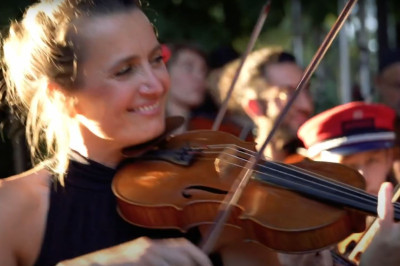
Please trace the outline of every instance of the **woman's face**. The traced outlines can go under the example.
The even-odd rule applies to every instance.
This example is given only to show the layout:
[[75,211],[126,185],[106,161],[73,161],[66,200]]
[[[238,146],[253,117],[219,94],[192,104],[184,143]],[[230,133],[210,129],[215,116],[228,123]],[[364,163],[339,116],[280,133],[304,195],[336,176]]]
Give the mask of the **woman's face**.
[[317,160],[330,162],[339,163],[346,165],[356,170],[361,174],[362,174],[366,182],[366,191],[374,195],[377,195],[381,184],[387,180],[387,177],[393,164],[393,150],[389,149],[380,149],[374,150],[360,152],[348,155],[341,155],[336,153],[328,152],[323,152],[316,158]]
[[341,157],[338,162],[344,164],[353,168],[357,170],[364,176],[366,183],[366,191],[374,195],[378,195],[379,189],[382,183],[386,181],[388,175],[393,163],[392,156],[392,150],[386,149],[382,149],[376,150],[362,152],[351,155]]
[[74,109],[86,142],[97,144],[106,143],[114,148],[120,148],[145,142],[159,135],[164,129],[164,113],[166,97],[169,86],[169,76],[163,61],[160,45],[156,38],[152,25],[140,10],[134,10],[91,18],[82,19],[76,22],[76,30],[78,34],[78,57],[80,57],[78,68],[78,76],[80,80],[80,84],[73,94],[74,98]]
[[[290,62],[283,62],[269,65],[264,74],[268,82],[272,87],[264,91],[261,95],[266,101],[269,108],[266,115],[270,118],[274,119],[279,115],[294,92],[303,75],[303,71],[297,64]],[[304,88],[300,93],[289,110],[282,124],[292,135],[296,135],[299,128],[312,114],[314,107],[312,99],[308,88]]]
[[175,61],[171,63],[170,67],[171,83],[170,100],[174,103],[190,108],[196,107],[202,103],[205,95],[206,85],[207,66],[205,60],[198,54],[188,49],[179,52]]

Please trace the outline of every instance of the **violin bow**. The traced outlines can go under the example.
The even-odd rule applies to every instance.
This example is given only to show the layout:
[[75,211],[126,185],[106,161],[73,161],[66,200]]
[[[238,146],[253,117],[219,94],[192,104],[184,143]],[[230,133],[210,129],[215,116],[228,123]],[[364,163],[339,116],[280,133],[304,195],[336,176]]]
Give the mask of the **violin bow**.
[[208,254],[212,251],[232,210],[233,206],[236,205],[244,189],[248,183],[255,166],[262,157],[264,151],[289,110],[300,93],[308,83],[312,75],[313,74],[335,38],[347,19],[357,1],[358,0],[349,0],[346,4],[332,27],[324,39],[305,71],[293,94],[289,99],[282,111],[276,120],[269,134],[260,149],[255,156],[250,158],[233,184],[229,192],[221,204],[216,218],[213,225],[204,239],[200,246],[205,253]]
[[270,11],[271,1],[272,0],[268,0],[263,7],[260,14],[252,33],[246,49],[241,58],[240,63],[233,78],[224,101],[222,103],[216,118],[213,124],[212,129],[214,131],[218,130],[226,113],[228,103],[236,84],[241,71],[246,60],[250,52],[251,52],[260,33],[267,17]]

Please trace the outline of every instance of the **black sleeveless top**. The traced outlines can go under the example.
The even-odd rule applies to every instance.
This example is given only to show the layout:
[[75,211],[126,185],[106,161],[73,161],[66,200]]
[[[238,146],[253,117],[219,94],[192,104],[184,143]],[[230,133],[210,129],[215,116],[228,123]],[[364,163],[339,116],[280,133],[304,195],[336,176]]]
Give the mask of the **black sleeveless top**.
[[[40,253],[35,265],[40,266],[54,265],[58,262],[101,249],[109,247],[143,236],[154,238],[185,237],[195,244],[201,239],[197,230],[192,230],[185,235],[177,230],[156,230],[143,228],[129,224],[120,217],[116,210],[116,200],[111,189],[111,182],[116,170],[84,158],[77,154],[72,154],[64,187],[55,180],[51,187],[50,198],[46,229]],[[218,256],[214,259],[216,264],[220,264]]]

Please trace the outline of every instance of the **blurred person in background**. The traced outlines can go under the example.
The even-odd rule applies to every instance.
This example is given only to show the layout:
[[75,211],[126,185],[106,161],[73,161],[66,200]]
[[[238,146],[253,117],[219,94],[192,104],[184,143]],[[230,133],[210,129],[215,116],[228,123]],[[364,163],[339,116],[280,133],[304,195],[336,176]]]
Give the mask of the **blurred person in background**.
[[394,125],[395,113],[393,109],[382,104],[370,104],[362,102],[352,102],[346,104],[340,105],[320,113],[310,119],[301,126],[298,132],[298,136],[303,142],[307,150],[306,156],[314,160],[332,162],[344,164],[357,170],[364,176],[366,183],[366,191],[371,194],[377,195],[381,184],[388,180],[393,161],[393,148],[395,145],[395,138]]
[[[168,99],[167,108],[167,115],[172,116],[180,116],[184,117],[185,121],[184,125],[177,129],[174,133],[182,133],[188,130],[211,129],[216,116],[219,110],[219,107],[209,93],[207,79],[209,72],[208,59],[206,54],[198,45],[186,43],[176,43],[167,45],[170,58],[167,64],[171,79],[171,87]],[[241,130],[234,122],[230,120],[228,115],[224,120],[219,130],[230,133],[238,137],[241,137]],[[248,140],[252,140],[252,135],[243,137]],[[215,66],[215,59],[213,65]]]
[[171,79],[171,86],[168,99],[167,108],[167,115],[172,116],[181,116],[185,118],[185,124],[176,131],[176,133],[182,133],[188,129],[192,115],[193,110],[203,104],[206,94],[206,80],[208,72],[207,55],[203,50],[194,44],[182,43],[168,44],[170,56],[167,66]]
[[[279,47],[264,47],[250,53],[242,69],[229,102],[228,107],[232,115],[237,117],[243,126],[252,125],[256,143],[258,150],[264,142],[277,118],[296,88],[303,75],[303,69],[297,64],[294,56]],[[312,114],[314,110],[311,94],[308,87],[301,92],[265,150],[263,155],[267,159],[278,161],[284,161],[296,153],[298,147],[302,147],[302,143],[297,137],[297,130]],[[333,264],[330,252],[309,252],[297,255],[282,253],[278,254],[281,265],[288,266],[308,265],[329,266]],[[217,80],[214,92],[215,97],[220,101],[224,99],[233,78],[240,63],[239,58],[223,67],[220,76]]]
[[[364,177],[365,183],[365,191],[376,196],[382,184],[387,181],[395,182],[390,175],[393,163],[393,149],[395,145],[395,134],[394,129],[395,111],[389,107],[382,104],[372,104],[361,102],[351,102],[346,104],[340,105],[320,113],[310,119],[303,124],[298,131],[298,135],[305,145],[306,149],[306,156],[314,160],[344,164],[356,170]],[[337,248],[340,253],[346,256],[351,252],[363,235],[362,231],[361,233],[353,234],[340,243]],[[367,219],[367,228],[373,220],[374,219]]]
[[390,107],[396,111],[397,116],[400,116],[400,49],[398,50],[391,50],[384,52],[383,56],[379,65],[379,70],[378,74],[375,79],[375,85],[377,89],[376,93],[378,94],[379,101]]
[[[228,107],[233,116],[237,116],[237,120],[244,126],[251,124],[254,125],[253,131],[258,148],[264,141],[281,111],[289,98],[295,90],[298,83],[302,77],[303,71],[297,64],[294,56],[278,47],[266,47],[261,49],[254,51],[249,55],[242,69],[231,98],[229,102]],[[301,145],[296,135],[299,127],[303,123],[310,117],[313,112],[314,108],[309,89],[307,88],[301,92],[273,138],[273,141],[269,144],[264,153],[265,157],[275,160],[282,161],[290,155],[296,152],[297,147]],[[214,94],[218,101],[222,101],[226,95],[240,62],[238,59],[225,66],[216,82]]]
[[396,146],[394,150],[394,154],[395,160],[393,166],[393,172],[398,182],[400,179],[400,112],[400,48],[395,50],[388,50],[384,52],[380,62],[379,63],[379,70],[374,82],[377,90],[376,93],[380,102],[390,107],[395,110],[396,114],[395,124],[396,138]]

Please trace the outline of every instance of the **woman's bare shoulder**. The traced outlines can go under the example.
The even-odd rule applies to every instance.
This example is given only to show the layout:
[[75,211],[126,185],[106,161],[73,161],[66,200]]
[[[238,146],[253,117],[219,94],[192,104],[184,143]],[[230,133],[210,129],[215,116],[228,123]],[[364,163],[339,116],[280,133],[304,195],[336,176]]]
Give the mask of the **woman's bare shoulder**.
[[19,219],[36,209],[46,207],[49,190],[50,173],[42,167],[36,167],[26,172],[0,180],[0,222],[3,224],[7,218],[11,222],[15,222],[14,219]]
[[13,265],[12,261],[17,261],[21,264],[32,264],[38,253],[44,232],[49,202],[50,173],[42,167],[38,167],[23,173],[0,180],[0,258],[0,262],[6,262]]
[[39,166],[28,171],[6,178],[0,180],[0,204],[11,202],[18,203],[25,203],[29,204],[31,201],[37,197],[43,196],[43,193],[48,193],[49,183],[51,175],[47,170],[40,166]]

